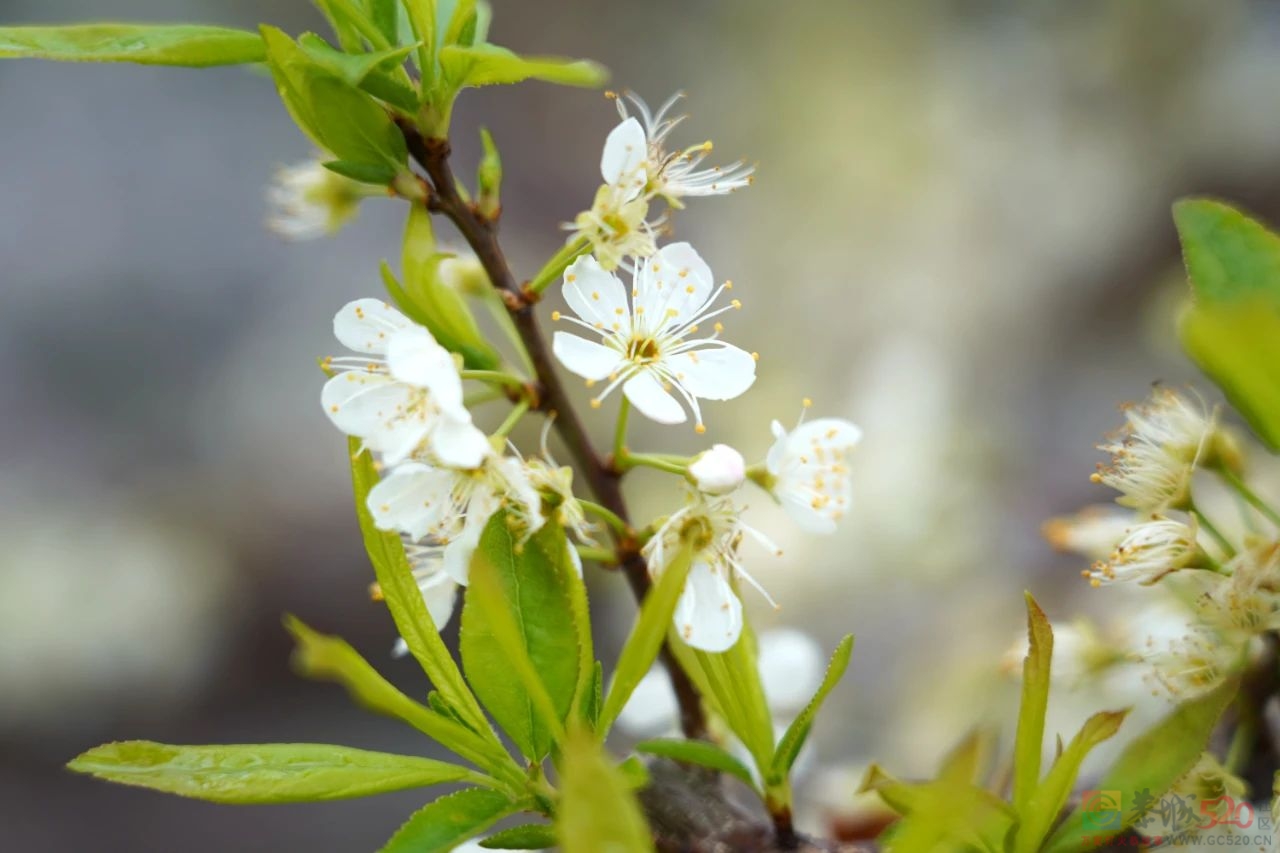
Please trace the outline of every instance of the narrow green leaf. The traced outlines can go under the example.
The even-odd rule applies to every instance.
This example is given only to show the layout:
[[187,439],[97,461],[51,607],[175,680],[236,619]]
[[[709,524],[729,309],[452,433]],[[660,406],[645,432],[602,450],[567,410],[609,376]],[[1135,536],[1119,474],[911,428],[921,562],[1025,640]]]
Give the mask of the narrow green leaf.
[[1034,599],[1027,593],[1029,649],[1023,667],[1022,694],[1014,752],[1013,803],[1018,815],[1024,814],[1039,784],[1045,722],[1050,686],[1050,671],[1053,646],[1053,635],[1049,621]]
[[332,680],[343,685],[357,702],[372,711],[402,720],[474,764],[495,774],[508,776],[515,767],[509,755],[494,738],[486,739],[453,715],[435,712],[410,699],[388,682],[344,640],[315,632],[293,616],[286,616],[285,625],[298,643],[294,659],[297,667],[307,677]]
[[854,636],[846,635],[833,653],[822,682],[810,702],[789,726],[776,749],[771,766],[771,782],[779,782],[785,779],[798,756],[810,732],[818,711],[827,696],[839,682],[847,669],[854,646]]
[[590,676],[586,687],[578,701],[578,705],[581,709],[581,716],[587,727],[593,730],[598,726],[603,703],[603,670],[601,662],[593,661],[590,670]]
[[436,0],[401,0],[415,38],[419,43],[417,54],[422,83],[422,88],[425,93],[436,86],[438,73],[437,60],[437,15]]
[[355,798],[411,788],[475,779],[474,771],[431,759],[376,752],[325,744],[269,744],[178,746],[142,741],[108,743],[83,753],[68,764],[69,769],[109,781],[207,801],[232,804],[290,803]]
[[569,563],[563,528],[551,521],[523,543],[503,511],[490,518],[473,557],[461,620],[460,646],[464,670],[483,704],[530,761],[541,761],[563,734],[563,723],[572,706],[579,678],[580,654],[577,630],[573,624],[571,584],[578,579]]
[[650,784],[651,778],[647,767],[638,755],[630,755],[616,766],[618,770],[628,788],[633,791],[641,791]]
[[632,630],[619,655],[612,681],[599,716],[597,728],[600,738],[604,738],[640,681],[653,665],[661,648],[691,567],[692,555],[686,547],[667,566],[642,603]]
[[359,86],[372,72],[398,67],[413,50],[415,46],[398,47],[367,53],[348,53],[335,49],[321,37],[313,33],[306,33],[299,37],[298,44],[308,57],[326,70],[353,86]]
[[400,16],[400,5],[398,0],[365,0],[365,7],[369,18],[383,34],[390,44],[397,45],[401,43],[399,30]]
[[556,84],[589,88],[597,88],[604,85],[609,76],[607,70],[594,62],[550,57],[522,57],[509,50],[490,44],[478,44],[473,46],[447,45],[440,51],[439,62],[446,77],[458,88],[517,83],[529,79],[535,79]]
[[452,45],[460,43],[470,44],[469,30],[470,36],[474,35],[476,12],[476,0],[455,0],[455,4],[444,35],[444,45]]
[[475,837],[506,816],[520,810],[521,805],[494,791],[475,788],[460,791],[440,798],[414,813],[382,849],[380,853],[447,853],[463,842]]
[[1264,225],[1226,204],[1206,199],[1188,199],[1175,204],[1173,212],[1194,297],[1180,319],[1179,332],[1185,350],[1197,365],[1217,384],[1272,451],[1280,451],[1280,238]]
[[65,26],[0,27],[0,58],[30,58],[78,62],[125,62],[141,64],[200,67],[261,62],[267,57],[262,38],[256,33],[222,27],[191,25],[86,24]]
[[[1159,800],[1198,760],[1223,712],[1235,697],[1239,686],[1238,679],[1233,678],[1204,694],[1181,704],[1167,717],[1128,745],[1114,764],[1094,787],[1100,791],[1118,791],[1122,797],[1132,797],[1139,792],[1148,792]],[[1140,813],[1134,808],[1122,808],[1122,820],[1101,829],[1095,821],[1086,827],[1083,812],[1077,807],[1052,835],[1044,848],[1049,853],[1076,853],[1085,849],[1095,849],[1106,839],[1130,827]]]
[[546,850],[554,847],[557,843],[554,827],[546,824],[526,824],[497,832],[480,842],[480,847],[487,849],[508,850]]
[[397,173],[394,169],[384,164],[370,164],[336,160],[323,163],[324,167],[335,173],[362,183],[385,186],[390,185],[395,178]]
[[1014,853],[1034,853],[1040,849],[1047,835],[1056,822],[1072,790],[1084,760],[1094,747],[1115,735],[1127,714],[1128,710],[1117,712],[1101,712],[1090,717],[1058,758],[1029,801],[1025,812],[1019,812],[1019,823],[1015,830]]
[[875,791],[889,807],[904,817],[896,827],[890,849],[895,853],[936,853],[943,850],[970,850],[1003,851],[1003,841],[1016,821],[1012,808],[990,792],[957,778],[945,776],[927,783],[904,783],[875,765],[871,765],[859,791]]
[[637,752],[668,758],[697,765],[732,775],[754,790],[758,790],[758,785],[751,772],[741,761],[720,747],[705,741],[670,739],[650,739],[637,744],[635,748]]
[[369,453],[362,452],[359,439],[348,438],[357,517],[367,551],[386,603],[400,634],[434,686],[469,726],[495,745],[499,744],[475,698],[444,643],[427,609],[398,534],[377,529],[367,505],[367,495],[380,478]]
[[561,769],[561,794],[556,827],[562,853],[652,853],[654,847],[649,829],[638,804],[624,776],[608,759],[599,743],[586,731],[576,731],[564,742]]

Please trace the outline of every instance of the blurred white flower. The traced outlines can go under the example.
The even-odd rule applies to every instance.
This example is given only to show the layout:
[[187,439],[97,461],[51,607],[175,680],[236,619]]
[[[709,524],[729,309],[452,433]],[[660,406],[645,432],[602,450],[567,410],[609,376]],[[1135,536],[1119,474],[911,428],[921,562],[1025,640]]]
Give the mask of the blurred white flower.
[[748,582],[777,607],[767,593],[745,570],[737,554],[738,545],[748,535],[777,556],[782,553],[767,537],[741,520],[742,509],[727,497],[710,497],[691,490],[687,505],[667,518],[641,550],[652,576],[658,576],[686,543],[694,549],[694,561],[674,616],[675,628],[690,646],[706,651],[719,652],[729,649],[737,642],[742,630],[742,606],[731,581],[739,577]]
[[394,308],[377,299],[362,299],[349,303],[334,316],[334,334],[342,344],[363,355],[329,359],[325,364],[337,372],[322,388],[322,405],[330,420],[344,433],[363,439],[365,447],[382,454],[386,463],[393,465],[401,462],[426,442],[432,456],[443,464],[461,467],[477,467],[492,450],[485,435],[471,423],[471,417],[463,402],[462,384],[453,355],[437,343],[425,328],[418,326]]
[[1171,509],[1183,509],[1188,499],[1192,474],[1204,448],[1213,433],[1216,413],[1207,413],[1203,405],[1170,388],[1161,386],[1142,404],[1127,406],[1124,410],[1126,422],[1109,441],[1097,447],[1113,455],[1109,466],[1100,464],[1092,479],[1121,492],[1118,503],[1145,514],[1159,514]]
[[687,242],[665,246],[655,256],[635,265],[630,303],[623,283],[591,256],[580,257],[564,274],[563,295],[576,317],[553,313],[553,320],[565,319],[600,337],[599,342],[566,332],[554,333],[553,351],[568,370],[586,379],[589,386],[606,378],[610,384],[591,401],[595,408],[620,385],[627,399],[644,415],[662,424],[685,423],[688,414],[670,391],[677,392],[694,414],[697,431],[705,431],[697,399],[729,400],[745,392],[755,380],[755,357],[718,339],[722,324],[716,323],[714,335],[691,339],[701,324],[742,304],[736,300],[721,308],[712,307],[719,295],[732,286],[727,282],[716,289],[709,267]]
[[472,555],[489,519],[501,509],[509,510],[511,523],[525,536],[535,532],[543,523],[540,495],[534,489],[522,464],[514,458],[491,454],[480,467],[469,469],[440,468],[417,461],[409,461],[396,467],[369,491],[367,505],[379,529],[403,532],[415,543],[428,536],[442,547],[441,557],[443,571],[459,584],[465,584]]
[[698,490],[711,495],[723,495],[735,491],[745,480],[746,465],[742,455],[736,449],[724,444],[715,444],[712,448],[698,455],[688,467],[688,472]]
[[1193,515],[1189,524],[1166,518],[1158,518],[1133,526],[1105,560],[1096,562],[1093,567],[1083,573],[1094,587],[1114,583],[1154,584],[1169,573],[1194,566],[1201,553],[1197,541],[1196,521]]
[[267,222],[269,229],[289,240],[308,240],[322,237],[337,231],[357,213],[361,199],[369,194],[361,184],[326,169],[317,158],[278,170],[267,193],[270,210]]
[[794,521],[807,532],[822,534],[834,533],[838,522],[848,510],[852,499],[852,486],[847,465],[848,456],[861,439],[861,430],[849,421],[833,418],[823,418],[802,423],[789,433],[776,421],[771,425],[775,440],[766,458],[767,482],[769,489]]
[[[662,197],[674,207],[682,207],[681,199],[685,197],[722,195],[750,185],[755,168],[739,161],[724,167],[700,167],[714,146],[709,141],[680,150],[670,151],[665,148],[667,137],[687,116],[668,116],[668,112],[684,95],[678,92],[653,113],[644,101],[630,92],[615,100],[622,122],[608,135],[601,161],[601,173],[606,182],[633,194]],[[631,102],[638,118],[630,115],[626,101]]]
[[1045,522],[1041,527],[1042,535],[1051,547],[1060,552],[1080,555],[1092,561],[1103,560],[1110,556],[1124,536],[1134,526],[1135,520],[1133,513],[1117,511],[1109,505],[1093,505],[1085,508],[1074,515],[1055,517]]

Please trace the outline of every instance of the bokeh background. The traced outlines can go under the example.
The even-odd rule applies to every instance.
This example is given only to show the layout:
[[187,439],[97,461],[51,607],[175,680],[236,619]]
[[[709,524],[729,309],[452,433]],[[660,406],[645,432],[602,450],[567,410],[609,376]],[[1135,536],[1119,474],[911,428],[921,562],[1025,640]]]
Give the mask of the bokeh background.
[[[941,750],[976,720],[1008,717],[1015,693],[996,676],[1000,656],[1020,628],[1023,588],[1033,589],[1055,618],[1098,608],[1101,599],[1038,536],[1043,518],[1108,496],[1088,482],[1098,436],[1117,423],[1116,404],[1143,396],[1152,381],[1199,381],[1170,332],[1183,289],[1168,204],[1183,193],[1212,193],[1280,218],[1280,6],[1241,0],[854,2],[495,0],[494,40],[522,51],[592,56],[613,68],[615,82],[657,102],[676,89],[688,91],[688,143],[714,137],[718,155],[759,161],[757,185],[727,200],[694,201],[675,223],[745,301],[728,335],[762,356],[757,386],[741,400],[709,408],[709,435],[761,456],[773,417],[792,424],[806,395],[817,413],[851,417],[867,434],[856,458],[857,510],[835,538],[804,539],[763,499],[752,500],[752,519],[782,542],[787,557],[750,564],[784,608],[757,608],[761,625],[802,625],[830,649],[846,630],[859,635],[852,671],[818,726],[821,766],[853,766],[874,758],[905,774],[930,772]],[[378,292],[377,259],[397,255],[401,208],[375,201],[337,238],[303,246],[282,243],[264,230],[264,188],[275,168],[310,153],[263,76],[241,69],[198,71],[7,62],[0,65],[0,357],[0,850],[375,850],[423,798],[414,792],[337,804],[232,810],[108,786],[61,771],[61,762],[101,740],[143,738],[183,742],[311,740],[403,751],[428,749],[414,732],[355,710],[340,689],[295,678],[279,616],[286,611],[349,640],[410,691],[423,691],[415,663],[390,660],[391,620],[365,596],[369,573],[352,517],[343,443],[319,410],[317,356],[335,352],[329,318],[345,300]],[[490,126],[506,163],[504,236],[518,271],[528,276],[563,239],[555,227],[589,204],[613,107],[597,93],[531,85],[465,95],[454,122],[460,161],[474,163],[474,126]],[[322,26],[305,0],[3,0],[0,24],[84,19],[193,20],[251,27],[263,19],[295,32]],[[616,578],[596,573],[602,641],[614,647],[632,612]],[[690,430],[639,430],[634,445],[693,451],[701,446]],[[677,497],[669,482],[639,477],[635,502],[656,514]],[[841,780],[816,770],[807,783],[809,803],[846,796]]]

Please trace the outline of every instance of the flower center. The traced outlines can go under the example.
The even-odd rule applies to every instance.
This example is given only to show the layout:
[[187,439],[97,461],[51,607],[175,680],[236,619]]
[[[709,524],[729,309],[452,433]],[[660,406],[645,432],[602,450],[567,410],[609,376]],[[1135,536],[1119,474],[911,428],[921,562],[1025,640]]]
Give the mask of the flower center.
[[640,363],[650,363],[658,360],[660,352],[658,342],[652,337],[638,337],[633,339],[628,343],[626,355],[629,361]]

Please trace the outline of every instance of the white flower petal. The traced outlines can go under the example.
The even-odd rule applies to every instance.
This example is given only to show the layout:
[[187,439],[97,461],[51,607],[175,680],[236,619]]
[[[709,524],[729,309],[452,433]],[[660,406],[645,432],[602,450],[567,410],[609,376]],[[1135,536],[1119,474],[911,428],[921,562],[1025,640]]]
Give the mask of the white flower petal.
[[616,720],[617,725],[626,732],[637,737],[645,737],[661,735],[671,729],[680,710],[667,673],[660,668],[653,668],[638,683]]
[[446,626],[454,611],[458,586],[455,580],[445,572],[439,570],[418,583],[429,613],[436,628],[440,631]]
[[636,283],[636,298],[637,312],[642,306],[650,328],[657,329],[683,325],[693,320],[704,308],[714,289],[714,282],[710,268],[688,242],[665,245],[657,254],[642,263]]
[[432,402],[442,409],[456,415],[461,411],[465,411],[462,406],[463,393],[461,380],[451,354],[437,342],[425,328],[415,326],[400,331],[392,335],[387,346],[387,364],[392,376],[403,382],[429,389],[432,395]]
[[615,350],[567,332],[556,332],[553,337],[553,352],[560,361],[569,371],[589,380],[598,381],[606,378],[617,370],[624,362],[623,356]]
[[641,169],[647,157],[648,145],[644,130],[639,121],[632,117],[623,121],[611,131],[606,139],[601,160],[601,173],[605,182],[611,185],[617,185],[623,179],[640,182],[635,188],[637,192],[643,185],[645,178]]
[[740,637],[743,624],[741,603],[727,580],[704,563],[698,562],[693,565],[674,615],[675,628],[687,644],[694,648],[710,652],[723,652],[732,647]]
[[688,472],[698,489],[705,493],[715,495],[725,495],[735,490],[744,482],[746,470],[745,460],[737,450],[725,444],[716,444],[709,450],[698,455],[688,468]]
[[593,255],[584,255],[576,260],[564,273],[563,295],[568,305],[581,319],[604,331],[614,329],[616,324],[626,327],[630,321],[629,309],[624,285],[613,273],[605,271]]
[[369,449],[389,455],[393,464],[403,458],[425,437],[428,428],[423,420],[400,417],[410,402],[414,390],[382,374],[348,371],[328,379],[322,390],[322,406],[330,419],[343,433],[362,438]]
[[696,397],[713,400],[729,400],[741,395],[755,382],[756,360],[748,353],[731,345],[723,344],[708,348],[681,353],[670,359],[669,367],[673,370],[680,384]]
[[837,529],[837,522],[828,515],[813,507],[809,501],[790,492],[785,493],[779,492],[779,499],[783,508],[795,523],[806,532],[819,535],[829,535],[835,533]]
[[439,522],[441,513],[449,508],[449,496],[453,480],[452,472],[417,463],[410,462],[397,467],[371,489],[367,498],[367,505],[378,528],[384,530],[397,530],[405,533],[415,540],[423,539]]
[[845,450],[851,449],[859,443],[862,437],[861,428],[846,420],[837,418],[820,418],[802,423],[790,436],[790,442],[792,447],[805,447],[816,441],[826,448]]
[[468,507],[466,522],[461,534],[444,548],[443,570],[456,582],[462,586],[467,584],[471,561],[484,530],[491,516],[498,508],[497,499],[486,501],[477,495]]
[[435,425],[430,437],[431,450],[443,465],[458,468],[471,469],[479,467],[487,457],[493,453],[493,449],[485,433],[468,421],[459,421],[443,415]]
[[799,630],[782,628],[762,632],[758,639],[758,665],[770,709],[775,715],[788,716],[800,711],[809,701],[821,682],[825,667],[823,650],[811,636]]
[[399,311],[381,300],[370,298],[363,298],[346,304],[334,317],[334,334],[343,345],[354,351],[372,354],[381,354],[385,352],[387,343],[391,335],[398,330],[411,327],[413,323]]
[[666,424],[684,423],[687,419],[687,414],[674,397],[663,389],[662,385],[647,371],[641,371],[625,382],[623,390],[627,398],[642,414],[659,423]]

